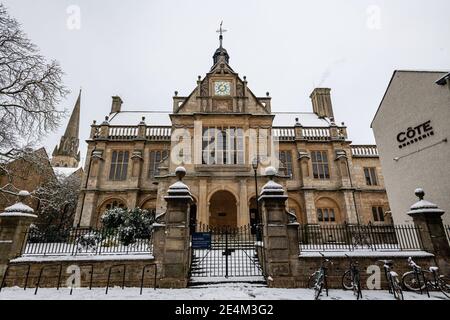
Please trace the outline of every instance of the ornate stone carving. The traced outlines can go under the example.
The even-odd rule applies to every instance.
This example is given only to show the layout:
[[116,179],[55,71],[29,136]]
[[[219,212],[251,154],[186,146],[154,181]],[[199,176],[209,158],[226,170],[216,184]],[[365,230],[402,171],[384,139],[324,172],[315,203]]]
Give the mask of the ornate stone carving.
[[213,107],[214,105],[214,110],[212,111],[219,112],[232,112],[232,105],[231,100],[224,100],[220,99],[222,100],[214,100]]
[[236,95],[239,97],[243,97],[244,95],[244,88],[242,83],[238,82],[236,85]]
[[202,82],[201,87],[201,96],[208,96],[209,94],[208,82],[206,80]]

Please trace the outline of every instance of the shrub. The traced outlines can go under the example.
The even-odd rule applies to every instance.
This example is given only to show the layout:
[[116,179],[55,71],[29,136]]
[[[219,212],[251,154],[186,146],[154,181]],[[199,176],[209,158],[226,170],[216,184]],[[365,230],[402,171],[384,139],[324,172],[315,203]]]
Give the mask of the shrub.
[[150,238],[153,224],[155,220],[155,214],[153,211],[143,210],[139,208],[130,209],[130,210],[119,208],[115,208],[107,211],[102,215],[101,220],[105,229],[108,234],[118,234],[121,243],[127,246],[135,243],[139,239],[146,239]]

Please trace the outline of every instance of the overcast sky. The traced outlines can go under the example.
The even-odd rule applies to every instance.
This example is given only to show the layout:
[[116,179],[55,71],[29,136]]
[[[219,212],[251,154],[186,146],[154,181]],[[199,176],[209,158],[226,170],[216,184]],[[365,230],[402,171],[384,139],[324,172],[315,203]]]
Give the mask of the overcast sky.
[[[218,46],[217,28],[222,19],[227,32],[224,38],[224,46],[230,54],[230,65],[242,76],[246,74],[250,89],[257,95],[263,96],[267,90],[272,95],[272,111],[312,111],[309,95],[314,87],[330,87],[336,120],[347,124],[350,138],[355,143],[374,143],[370,123],[381,100],[393,71],[399,69],[450,70],[450,0],[385,0],[271,1],[253,0],[202,1],[86,0],[3,0],[10,13],[22,23],[24,30],[45,56],[59,61],[65,73],[65,83],[72,92],[59,108],[73,108],[79,88],[83,87],[80,132],[82,158],[85,159],[86,141],[93,118],[101,121],[110,110],[112,95],[120,95],[124,101],[123,109],[171,110],[173,91],[178,90],[181,96],[189,94],[196,84],[197,76],[208,72],[212,64],[212,55]],[[66,119],[59,131],[49,136],[41,142],[50,153],[65,129]],[[80,13],[79,26],[76,17],[78,8]]]

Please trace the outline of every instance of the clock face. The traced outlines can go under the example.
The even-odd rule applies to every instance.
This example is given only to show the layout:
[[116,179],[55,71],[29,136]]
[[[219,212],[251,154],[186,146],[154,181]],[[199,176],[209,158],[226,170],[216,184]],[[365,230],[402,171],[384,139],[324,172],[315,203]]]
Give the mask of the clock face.
[[222,96],[226,96],[230,95],[231,91],[231,86],[230,82],[226,81],[216,81],[214,84],[214,91],[216,95]]

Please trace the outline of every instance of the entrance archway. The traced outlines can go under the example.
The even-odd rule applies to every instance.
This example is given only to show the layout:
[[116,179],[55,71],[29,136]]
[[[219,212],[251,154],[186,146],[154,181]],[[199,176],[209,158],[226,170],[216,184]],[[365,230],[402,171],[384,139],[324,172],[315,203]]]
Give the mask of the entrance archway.
[[225,190],[221,190],[214,193],[211,197],[209,203],[209,214],[210,212],[209,222],[210,226],[215,227],[237,227],[237,201],[235,197],[231,192]]

